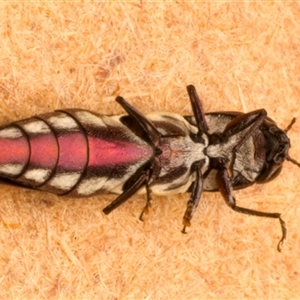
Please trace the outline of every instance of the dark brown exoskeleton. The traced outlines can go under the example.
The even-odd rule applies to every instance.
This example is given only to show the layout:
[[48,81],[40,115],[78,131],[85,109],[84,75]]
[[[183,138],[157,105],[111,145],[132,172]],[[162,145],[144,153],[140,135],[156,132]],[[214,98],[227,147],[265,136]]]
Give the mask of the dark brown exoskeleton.
[[186,117],[170,113],[155,113],[145,116],[120,97],[115,100],[125,109],[128,115],[107,116],[80,109],[67,109],[37,116],[3,126],[0,130],[0,175],[22,185],[62,195],[81,197],[104,193],[115,193],[120,195],[102,211],[107,214],[129,199],[135,193],[147,193],[147,203],[141,215],[148,210],[150,203],[150,194],[168,194],[186,192],[191,193],[183,219],[183,234],[189,225],[200,200],[203,191],[220,191],[227,204],[235,211],[250,215],[279,219],[282,231],[282,237],[278,245],[279,252],[286,237],[286,226],[279,213],[270,213],[257,211],[237,206],[233,193],[233,189],[241,189],[256,183],[264,183],[274,179],[280,172],[284,161],[288,160],[300,167],[298,162],[289,157],[290,142],[287,136],[287,132],[295,121],[295,118],[286,130],[281,130],[268,116],[264,109],[254,111],[249,113],[227,112],[204,113],[203,107],[194,87],[190,84],[187,88],[194,115]]

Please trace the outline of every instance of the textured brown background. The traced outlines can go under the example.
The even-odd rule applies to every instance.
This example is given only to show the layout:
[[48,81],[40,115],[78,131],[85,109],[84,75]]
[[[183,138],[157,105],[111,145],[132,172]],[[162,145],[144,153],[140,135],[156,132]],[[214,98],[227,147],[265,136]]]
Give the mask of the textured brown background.
[[[185,88],[186,84],[194,84],[200,93],[207,111],[226,110],[249,111],[263,107],[284,129],[293,116],[299,117],[300,67],[300,4],[295,2],[233,3],[220,2],[200,3],[147,3],[142,2],[95,4],[53,3],[0,3],[0,123],[4,124],[36,114],[68,107],[80,107],[107,114],[121,113],[122,109],[113,100],[119,93],[145,113],[153,111],[169,111],[181,114],[192,114]],[[188,195],[154,197],[153,206],[144,223],[139,222],[138,217],[145,202],[143,196],[136,196],[109,216],[104,216],[102,210],[115,196],[108,196],[76,200],[0,184],[0,299],[285,299],[300,298],[300,203],[299,194],[300,170],[290,163],[285,163],[282,175],[269,184],[252,187],[235,193],[239,204],[258,210],[282,213],[288,227],[288,238],[281,254],[275,250],[281,233],[278,221],[241,215],[233,212],[227,207],[218,193],[204,194],[188,234],[180,234],[182,218]],[[289,133],[293,145],[291,155],[300,160],[299,142],[300,120]]]

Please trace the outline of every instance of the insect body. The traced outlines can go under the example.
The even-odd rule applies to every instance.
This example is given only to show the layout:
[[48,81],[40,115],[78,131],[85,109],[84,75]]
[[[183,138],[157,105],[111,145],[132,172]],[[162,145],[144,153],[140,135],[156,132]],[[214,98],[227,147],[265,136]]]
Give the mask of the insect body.
[[246,114],[225,112],[205,114],[202,105],[194,87],[189,85],[187,89],[193,110],[194,116],[184,117],[176,114],[164,113],[155,113],[144,116],[121,97],[117,97],[116,101],[125,109],[128,115],[110,116],[99,115],[89,111],[76,109],[67,109],[37,116],[3,126],[0,130],[0,175],[22,185],[58,194],[79,197],[89,196],[101,193],[115,193],[120,195],[102,211],[107,215],[137,192],[146,193],[148,201],[143,211],[147,211],[150,201],[150,194],[165,194],[187,192],[191,194],[183,219],[183,233],[190,222],[199,203],[202,191],[220,191],[226,202],[233,210],[246,214],[279,219],[282,230],[282,237],[278,245],[279,252],[286,235],[285,224],[278,213],[261,212],[237,206],[232,190],[244,188],[256,182],[263,183],[271,180],[279,174],[285,159],[300,165],[288,155],[290,143],[286,133],[292,125],[282,131],[267,115],[265,110],[258,110]]

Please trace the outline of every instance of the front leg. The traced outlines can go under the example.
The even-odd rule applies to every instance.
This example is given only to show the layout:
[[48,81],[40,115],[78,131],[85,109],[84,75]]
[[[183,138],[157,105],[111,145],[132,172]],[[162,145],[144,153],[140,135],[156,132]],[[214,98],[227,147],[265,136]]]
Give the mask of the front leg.
[[[263,123],[268,113],[263,109],[259,110],[253,111],[249,113],[242,114],[238,116],[228,123],[225,129],[222,134],[222,139],[227,140],[231,137],[235,135],[237,138],[236,144],[234,148],[234,152],[237,152],[247,139],[254,135]],[[244,130],[243,134],[240,133]]]
[[249,215],[279,219],[282,231],[282,237],[279,242],[277,248],[280,253],[284,240],[286,239],[287,231],[285,223],[281,218],[281,213],[270,213],[258,211],[237,206],[236,201],[233,195],[233,191],[228,171],[224,163],[219,158],[219,165],[217,169],[216,180],[219,190],[223,197],[227,205],[232,209],[237,212]]

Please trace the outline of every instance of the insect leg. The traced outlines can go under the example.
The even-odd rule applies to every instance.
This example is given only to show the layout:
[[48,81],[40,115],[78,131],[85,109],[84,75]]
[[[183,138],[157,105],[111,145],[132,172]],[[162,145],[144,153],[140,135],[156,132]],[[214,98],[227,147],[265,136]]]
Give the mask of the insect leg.
[[140,175],[129,188],[125,189],[123,193],[113,201],[113,202],[103,209],[104,214],[108,214],[127,200],[135,193],[144,185],[146,186],[147,194],[147,203],[141,214],[140,218],[142,221],[143,213],[147,212],[150,205],[151,200],[149,186],[149,181],[155,179],[159,173],[160,169],[160,165],[156,163],[157,161],[156,157],[160,155],[162,152],[159,148],[160,139],[161,135],[155,126],[141,113],[137,110],[131,105],[122,97],[118,96],[116,100],[123,108],[128,114],[132,118],[139,124],[144,132],[149,136],[153,146],[155,149],[155,156],[153,159],[152,165],[147,169],[143,171]]
[[125,202],[134,194],[145,184],[149,181],[150,174],[150,170],[146,170],[146,171],[142,173],[138,179],[127,189],[111,203],[103,209],[104,214],[108,214],[115,209]]
[[149,209],[151,206],[151,202],[152,198],[150,192],[149,184],[147,180],[145,183],[146,193],[147,200],[146,204],[141,213],[139,218],[141,222],[145,220],[143,218],[144,214],[148,214],[149,210]]
[[222,140],[226,141],[233,136],[236,141],[234,146],[231,151],[232,151],[232,157],[231,162],[229,168],[232,172],[233,164],[235,161],[237,152],[240,148],[250,137],[254,135],[262,124],[266,117],[267,113],[264,109],[260,109],[249,113],[239,115],[230,122],[227,125],[221,136],[221,143]]
[[128,114],[131,117],[141,126],[145,133],[149,135],[152,142],[155,147],[159,147],[158,146],[160,139],[160,134],[156,127],[141,113],[131,105],[122,97],[118,96],[116,100],[123,108]]
[[204,163],[203,159],[202,161],[197,162],[193,167],[196,174],[196,179],[194,183],[193,188],[190,199],[189,200],[187,204],[187,206],[183,219],[183,224],[184,226],[182,230],[182,233],[186,233],[186,227],[191,225],[191,220],[193,216],[200,201],[201,196],[203,189],[203,177],[201,171],[201,169]]
[[197,126],[199,134],[203,132],[207,132],[209,128],[208,127],[205,116],[204,110],[200,99],[194,86],[193,85],[189,85],[188,87],[187,85],[187,90],[190,100],[193,111]]
[[281,213],[272,213],[262,212],[258,211],[237,206],[235,198],[233,197],[232,188],[230,181],[229,175],[226,167],[221,165],[220,166],[216,175],[216,181],[218,185],[220,192],[225,200],[226,204],[235,211],[240,213],[257,216],[261,217],[265,217],[279,219],[281,227],[282,233],[282,237],[278,243],[277,250],[280,252],[282,248],[282,245],[287,235],[287,231],[285,223],[281,218]]
[[240,135],[240,140],[239,140],[234,148],[234,151],[236,151],[243,145],[245,141],[257,131],[262,124],[267,115],[267,113],[264,109],[260,109],[249,113],[239,115],[230,122],[227,125],[224,131],[223,130],[223,134],[222,138],[227,139],[232,136],[237,134],[246,129],[248,129],[244,133]]

